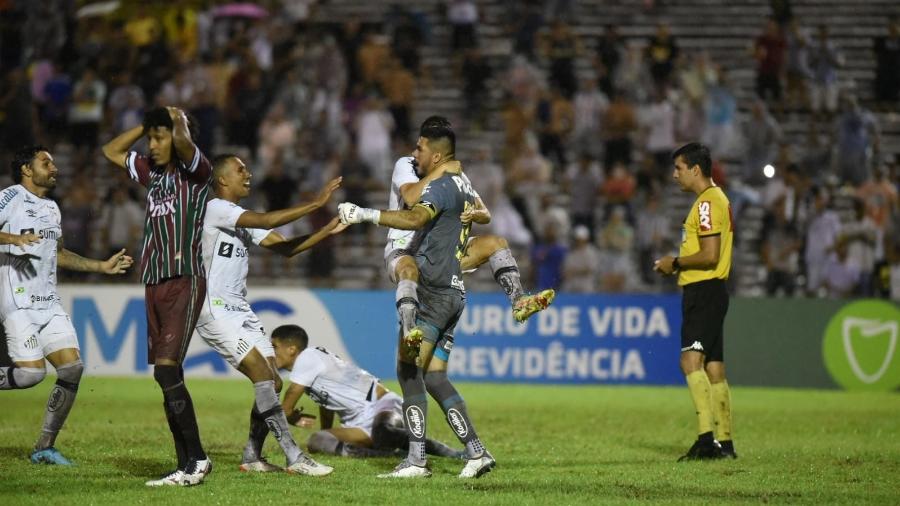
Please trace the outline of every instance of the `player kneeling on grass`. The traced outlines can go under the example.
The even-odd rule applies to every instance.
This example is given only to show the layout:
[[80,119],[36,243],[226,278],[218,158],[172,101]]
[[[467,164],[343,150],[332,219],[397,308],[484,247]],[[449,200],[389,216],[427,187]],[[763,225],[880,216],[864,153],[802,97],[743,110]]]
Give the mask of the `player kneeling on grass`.
[[[310,452],[349,457],[380,457],[396,455],[398,451],[408,451],[409,442],[402,415],[403,398],[387,389],[371,374],[323,348],[308,348],[308,334],[301,327],[294,325],[283,325],[272,331],[276,368],[290,370],[290,382],[284,397],[283,406],[289,422],[302,426],[313,418],[294,408],[304,392],[319,406],[321,430],[312,434],[307,443]],[[461,459],[466,457],[465,451],[455,450],[440,442],[427,439],[425,445],[428,454]],[[335,412],[340,416],[341,428],[333,427]]]
[[273,432],[287,459],[287,472],[317,476],[329,475],[333,469],[312,460],[300,450],[293,439],[278,398],[281,382],[275,368],[274,352],[259,319],[251,309],[246,297],[246,281],[249,265],[249,248],[252,242],[286,256],[294,256],[344,228],[336,219],[310,236],[287,239],[271,229],[292,222],[325,205],[340,184],[340,178],[330,181],[320,192],[315,201],[287,209],[263,213],[246,211],[237,203],[249,194],[251,174],[236,155],[222,155],[213,160],[213,186],[216,197],[208,202],[204,222],[202,240],[203,261],[208,280],[207,292],[196,329],[201,337],[222,356],[254,383],[255,402],[251,412],[249,440],[243,452],[241,471],[275,472],[282,469],[267,462],[261,455],[263,443],[269,431]]
[[39,384],[45,377],[45,359],[56,368],[57,379],[48,399],[41,434],[30,457],[32,463],[72,465],[54,446],[55,441],[74,403],[83,370],[78,341],[70,319],[60,304],[56,288],[56,268],[113,275],[125,273],[134,261],[122,249],[105,261],[84,258],[64,248],[59,206],[47,196],[56,185],[58,171],[49,152],[39,145],[16,151],[12,163],[12,176],[16,184],[0,191],[0,285],[0,323],[5,331],[9,353],[14,365],[0,368],[0,390],[27,389]]

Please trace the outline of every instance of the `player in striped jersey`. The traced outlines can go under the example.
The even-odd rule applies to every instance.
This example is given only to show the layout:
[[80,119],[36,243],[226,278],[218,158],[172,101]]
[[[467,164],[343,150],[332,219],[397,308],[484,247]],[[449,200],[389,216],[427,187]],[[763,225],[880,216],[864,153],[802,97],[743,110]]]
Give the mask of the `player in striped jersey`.
[[122,274],[133,262],[123,249],[105,261],[87,259],[64,248],[59,206],[46,196],[56,185],[57,169],[49,152],[39,145],[18,150],[12,161],[12,177],[16,184],[0,191],[0,280],[0,325],[5,331],[9,354],[13,361],[12,367],[0,367],[0,390],[23,389],[35,386],[45,378],[45,359],[56,368],[57,379],[48,399],[41,434],[30,457],[32,463],[67,465],[72,464],[53,445],[74,403],[84,367],[80,356],[78,340],[68,314],[61,307],[56,289],[57,267],[75,271]]
[[[148,486],[177,485],[186,486],[199,484],[213,467],[202,446],[192,400],[184,382],[182,363],[192,335],[206,291],[206,281],[202,263],[201,248],[202,227],[212,172],[209,162],[192,141],[185,112],[173,107],[152,109],[146,112],[142,125],[120,134],[103,147],[103,153],[113,164],[127,171],[129,177],[147,189],[147,202],[141,263],[141,277],[145,287],[145,298],[148,324],[148,360],[154,367],[154,378],[162,389],[167,420],[173,436],[178,461],[176,469],[157,480],[147,481]],[[149,156],[131,151],[131,147],[146,134],[149,142]]]
[[233,154],[216,156],[213,162],[213,188],[216,196],[207,203],[203,232],[203,262],[208,278],[208,289],[197,326],[199,335],[233,366],[254,383],[255,399],[250,419],[250,437],[243,453],[240,470],[260,472],[282,471],[280,467],[268,463],[261,454],[264,441],[270,429],[287,457],[287,471],[291,473],[318,476],[330,475],[332,468],[318,463],[306,456],[295,444],[278,398],[282,383],[275,369],[275,354],[259,320],[246,298],[246,280],[249,268],[249,246],[255,244],[291,258],[344,228],[336,218],[320,230],[309,236],[287,239],[272,229],[294,221],[324,206],[341,183],[341,178],[335,178],[324,187],[313,202],[286,209],[260,213],[246,210],[239,205],[240,200],[249,195],[251,174],[241,159]]

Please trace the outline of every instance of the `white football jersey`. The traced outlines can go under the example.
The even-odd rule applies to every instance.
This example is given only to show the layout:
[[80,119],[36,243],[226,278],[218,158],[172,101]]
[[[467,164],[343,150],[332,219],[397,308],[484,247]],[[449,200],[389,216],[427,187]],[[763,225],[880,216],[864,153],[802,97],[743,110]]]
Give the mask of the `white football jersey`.
[[35,233],[42,239],[24,248],[12,245],[0,245],[0,312],[6,314],[17,309],[46,309],[58,302],[59,298],[56,291],[57,249],[61,234],[61,215],[58,205],[52,200],[36,196],[21,185],[13,185],[0,192],[0,231],[11,234]]
[[289,376],[290,382],[304,386],[311,399],[319,405],[338,414],[343,422],[354,419],[363,412],[368,404],[375,401],[377,378],[366,371],[344,360],[324,348],[306,348],[297,357]]
[[[410,156],[399,158],[396,162],[393,170],[389,197],[388,210],[401,210],[407,208],[401,194],[400,188],[406,184],[417,183],[420,179],[417,175],[413,164],[414,158]],[[402,230],[389,228],[387,239],[392,240],[406,238],[410,241],[415,231]],[[471,188],[471,184],[465,173],[460,173],[463,179]],[[476,191],[475,197],[480,198]]]
[[243,228],[236,227],[236,222],[245,209],[231,202],[216,197],[208,202],[204,221],[202,239],[202,253],[207,282],[207,293],[199,319],[198,325],[213,319],[229,317],[235,313],[250,312],[250,306],[246,299],[246,283],[249,267],[249,245],[258,244],[272,231],[263,229]]

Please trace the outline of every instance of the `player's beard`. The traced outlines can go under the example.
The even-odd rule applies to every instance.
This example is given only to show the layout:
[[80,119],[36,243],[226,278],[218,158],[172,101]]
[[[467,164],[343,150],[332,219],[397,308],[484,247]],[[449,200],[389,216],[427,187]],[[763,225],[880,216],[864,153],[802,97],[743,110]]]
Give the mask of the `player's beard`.
[[418,162],[414,157],[412,160],[412,165],[415,175],[420,179],[424,177],[426,175],[421,172],[419,163]]

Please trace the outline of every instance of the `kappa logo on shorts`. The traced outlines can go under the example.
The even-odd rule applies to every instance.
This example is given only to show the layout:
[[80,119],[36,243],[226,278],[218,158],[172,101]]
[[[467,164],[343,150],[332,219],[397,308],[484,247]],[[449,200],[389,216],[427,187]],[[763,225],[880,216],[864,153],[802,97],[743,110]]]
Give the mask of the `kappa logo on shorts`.
[[690,346],[681,348],[681,351],[698,351],[703,352],[704,348],[701,342],[699,341],[694,341]]
[[420,438],[424,437],[425,433],[425,421],[424,414],[418,406],[410,406],[405,410],[405,415],[407,426],[410,431],[415,437]]
[[711,203],[708,201],[703,201],[699,203],[698,210],[700,226],[701,231],[712,231]]
[[36,337],[37,336],[32,335],[30,338],[25,341],[24,346],[25,348],[30,349],[37,349],[39,345],[38,341]]
[[62,388],[58,386],[54,386],[53,390],[52,390],[48,401],[47,410],[51,412],[55,412],[63,403],[65,399],[65,392]]
[[454,408],[448,409],[447,415],[448,421],[453,429],[460,438],[466,437],[468,433],[468,427],[462,414]]

